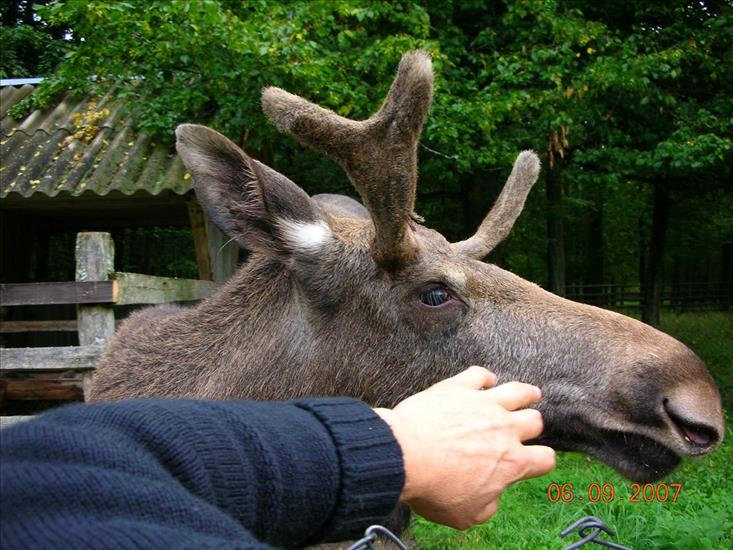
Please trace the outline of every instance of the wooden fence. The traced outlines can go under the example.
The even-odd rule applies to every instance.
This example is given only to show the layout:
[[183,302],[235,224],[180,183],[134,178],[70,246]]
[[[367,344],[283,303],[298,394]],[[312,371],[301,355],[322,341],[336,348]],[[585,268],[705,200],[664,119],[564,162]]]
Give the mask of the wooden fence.
[[[715,284],[701,283],[688,283],[672,284],[665,287],[661,297],[661,308],[681,312],[703,310],[726,310],[733,309],[733,282]],[[598,285],[567,285],[566,290],[566,297],[572,300],[613,309],[628,310],[640,310],[643,303],[643,287],[619,284],[600,284]]]
[[0,332],[7,333],[46,331],[78,331],[79,346],[28,348],[0,348],[0,406],[7,400],[27,400],[36,399],[53,400],[86,399],[92,371],[115,329],[115,306],[138,304],[154,304],[202,300],[212,294],[217,287],[216,282],[158,277],[131,273],[114,272],[114,245],[109,233],[78,233],[76,245],[76,281],[69,282],[0,284],[0,306],[28,306],[58,304],[77,304],[77,319],[58,321],[16,321],[0,322]]

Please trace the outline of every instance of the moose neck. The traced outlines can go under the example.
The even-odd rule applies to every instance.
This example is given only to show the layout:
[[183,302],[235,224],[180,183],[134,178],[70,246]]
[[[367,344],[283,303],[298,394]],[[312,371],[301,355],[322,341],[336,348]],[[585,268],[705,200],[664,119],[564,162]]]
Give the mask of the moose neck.
[[[214,362],[217,366],[216,370],[207,372],[209,379],[199,397],[205,397],[275,399],[293,398],[297,393],[296,373],[302,373],[309,362],[312,339],[305,306],[291,272],[281,263],[255,254],[212,298],[201,304],[193,313],[200,328],[197,335],[198,342],[189,342],[188,345],[201,346],[202,360],[205,355],[204,349],[217,349],[219,355]],[[212,334],[216,334],[216,340],[226,345],[216,345],[211,342]]]

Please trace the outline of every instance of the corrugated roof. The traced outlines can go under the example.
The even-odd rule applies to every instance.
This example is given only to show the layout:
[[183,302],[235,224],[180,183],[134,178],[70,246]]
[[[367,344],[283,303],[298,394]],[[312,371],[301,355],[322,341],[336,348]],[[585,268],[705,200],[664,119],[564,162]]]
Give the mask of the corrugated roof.
[[27,84],[19,87],[8,86],[0,88],[0,199],[15,193],[25,198],[37,193],[53,197],[61,193],[77,196],[89,192],[102,196],[116,190],[128,196],[142,189],[155,196],[167,190],[182,195],[192,188],[184,166],[173,147],[157,143],[146,134],[134,131],[128,116],[123,115],[123,103],[110,92],[100,99],[87,97],[80,100],[67,96],[56,105],[44,110],[36,110],[22,120],[15,120],[7,113],[10,108],[34,91],[35,87]]

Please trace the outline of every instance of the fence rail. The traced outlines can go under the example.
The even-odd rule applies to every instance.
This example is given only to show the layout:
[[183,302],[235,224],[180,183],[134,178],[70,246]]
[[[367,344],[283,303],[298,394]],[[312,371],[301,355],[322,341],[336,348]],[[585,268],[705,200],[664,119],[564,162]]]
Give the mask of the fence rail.
[[57,321],[10,321],[0,322],[0,333],[6,333],[47,332],[74,332],[78,331],[78,322],[75,320],[61,320]]
[[103,345],[91,345],[87,346],[71,346],[36,348],[0,348],[0,359],[2,372],[23,371],[72,371],[93,370],[104,349]]
[[217,286],[215,282],[184,279],[176,279],[121,272],[116,272],[111,280],[103,281],[79,281],[65,282],[0,284],[0,304],[5,306],[71,304],[110,304],[121,305],[165,303],[179,301],[201,300],[211,295]]
[[[699,310],[727,310],[733,308],[733,282],[713,284],[703,283],[684,283],[669,285],[663,289],[661,297],[661,307],[680,312]],[[566,285],[566,297],[572,300],[615,309],[638,310],[643,305],[644,288],[637,285],[613,284],[600,284],[596,285]]]

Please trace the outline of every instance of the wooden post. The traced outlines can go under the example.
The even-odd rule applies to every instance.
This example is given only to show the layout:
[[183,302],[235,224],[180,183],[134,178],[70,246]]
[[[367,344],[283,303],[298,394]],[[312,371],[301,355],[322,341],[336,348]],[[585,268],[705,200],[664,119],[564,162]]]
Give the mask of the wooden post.
[[212,280],[220,284],[225,283],[234,273],[237,269],[239,264],[239,246],[220,231],[217,226],[208,219],[199,204],[192,198],[188,203],[189,219],[191,224],[194,240],[199,276],[200,280]]
[[206,224],[205,216],[200,206],[193,198],[187,201],[189,217],[193,235],[199,279],[209,281],[213,280],[207,237]]
[[[109,233],[78,233],[76,244],[76,281],[108,281],[114,272],[114,243]],[[90,346],[94,345],[105,346],[114,333],[115,328],[114,309],[109,305],[98,305],[81,305],[77,306],[79,342],[80,346]],[[83,376],[83,387],[85,401],[88,396],[91,374],[87,372]]]
[[209,254],[211,259],[213,281],[220,284],[227,282],[237,269],[239,264],[239,246],[233,240],[226,237],[212,221],[206,219],[206,229],[208,241]]

